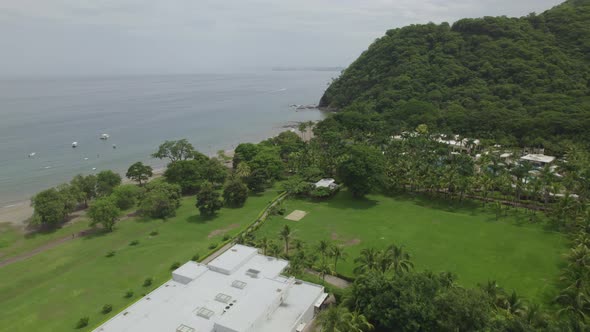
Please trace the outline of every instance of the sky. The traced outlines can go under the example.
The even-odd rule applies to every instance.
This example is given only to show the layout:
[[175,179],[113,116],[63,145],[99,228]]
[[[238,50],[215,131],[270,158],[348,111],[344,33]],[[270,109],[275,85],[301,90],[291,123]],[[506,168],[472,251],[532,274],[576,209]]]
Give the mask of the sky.
[[563,1],[557,0],[0,0],[0,76],[119,74],[156,74],[233,72],[266,69],[277,66],[301,67],[320,66],[347,66],[377,38],[383,35],[389,29],[411,24],[453,22],[461,18],[504,15],[511,16],[522,16],[532,12],[540,13]]

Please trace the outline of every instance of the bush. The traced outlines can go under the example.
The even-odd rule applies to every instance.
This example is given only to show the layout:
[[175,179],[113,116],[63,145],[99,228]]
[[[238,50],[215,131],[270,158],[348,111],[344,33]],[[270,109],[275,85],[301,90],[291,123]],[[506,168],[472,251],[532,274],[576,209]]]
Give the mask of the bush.
[[113,308],[111,304],[105,304],[102,309],[101,312],[104,314],[106,314],[112,311]]
[[139,244],[139,241],[138,240],[134,240],[130,242],[129,245],[131,246],[135,246]]
[[151,286],[153,282],[153,278],[149,277],[144,280],[143,287],[147,287]]
[[143,192],[143,189],[134,185],[130,184],[126,184],[115,187],[111,196],[117,206],[122,210],[126,210],[136,206]]
[[217,243],[211,243],[208,247],[208,249],[212,250],[216,248],[217,248]]
[[226,205],[230,207],[242,207],[246,201],[248,197],[248,187],[242,182],[238,180],[233,180],[228,183],[224,188],[223,193],[223,198]]
[[133,297],[134,293],[130,288],[129,290],[127,290],[124,296],[125,298],[129,298]]
[[232,237],[228,234],[225,234],[222,239],[223,241],[227,241]]
[[170,270],[175,270],[180,267],[181,264],[178,262],[173,263],[170,267]]
[[198,254],[196,254],[192,257],[192,261],[198,262],[200,258],[200,254],[196,253]]
[[81,318],[80,318],[76,325],[76,328],[79,329],[80,329],[87,326],[89,322],[89,317],[83,317]]
[[324,199],[329,197],[333,195],[334,193],[334,191],[329,188],[323,187],[318,187],[311,191],[310,194],[311,197],[317,199]]
[[107,253],[105,256],[105,257],[109,258],[107,257],[111,257],[115,256],[115,254],[116,252],[112,250],[108,252]]
[[148,235],[152,236],[156,236],[160,233],[157,231],[153,231]]

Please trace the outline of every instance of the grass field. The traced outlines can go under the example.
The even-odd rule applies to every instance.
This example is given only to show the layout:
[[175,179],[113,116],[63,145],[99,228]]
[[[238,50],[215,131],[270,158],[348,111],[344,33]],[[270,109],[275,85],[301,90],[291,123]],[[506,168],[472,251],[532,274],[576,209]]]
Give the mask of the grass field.
[[256,233],[257,238],[264,236],[278,240],[278,232],[286,224],[291,226],[293,237],[304,240],[310,246],[323,239],[331,239],[344,246],[350,259],[338,264],[338,272],[352,277],[353,258],[358,256],[361,249],[367,247],[381,248],[393,243],[404,246],[410,253],[417,270],[449,271],[458,275],[460,285],[471,286],[494,279],[507,290],[516,289],[518,293],[526,297],[546,302],[553,296],[561,262],[561,255],[566,249],[566,240],[561,234],[545,230],[541,225],[530,223],[525,212],[514,212],[496,222],[494,212],[484,210],[477,203],[466,203],[452,207],[445,201],[434,201],[421,198],[403,197],[392,198],[374,195],[369,196],[364,200],[355,200],[346,191],[325,202],[313,202],[305,200],[290,200],[285,202],[287,215],[294,210],[302,210],[309,213],[300,221],[290,221],[276,216],[266,222]]
[[[0,268],[0,331],[72,331],[79,318],[89,316],[90,324],[84,331],[89,330],[171,277],[169,268],[174,262],[184,263],[197,253],[202,256],[210,251],[207,247],[212,243],[220,243],[224,234],[234,235],[256,218],[258,214],[277,193],[271,190],[259,196],[250,197],[242,209],[222,209],[214,219],[203,220],[194,206],[194,197],[185,198],[177,216],[166,221],[133,219],[119,223],[113,233],[74,239],[23,261]],[[4,259],[27,249],[86,227],[86,222],[81,222],[50,234],[26,238],[7,230],[0,236],[1,250],[11,254],[1,257]],[[104,304],[113,304],[113,312],[107,316],[99,312]],[[153,286],[145,288],[141,285],[148,276],[154,278]],[[136,294],[131,299],[123,298],[128,288]],[[104,255],[111,250],[116,250],[115,256],[108,258]],[[139,244],[135,246],[128,245],[133,240],[138,240]],[[151,231],[158,231],[158,235],[150,236]]]

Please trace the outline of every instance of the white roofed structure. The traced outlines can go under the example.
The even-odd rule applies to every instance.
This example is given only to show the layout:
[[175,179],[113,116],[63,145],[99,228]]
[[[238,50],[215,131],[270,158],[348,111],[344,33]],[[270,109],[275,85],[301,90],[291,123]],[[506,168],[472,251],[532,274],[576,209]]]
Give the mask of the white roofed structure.
[[324,178],[315,183],[314,186],[317,188],[323,188],[336,189],[338,186],[333,178]]
[[160,332],[165,331],[192,332],[297,332],[312,320],[318,307],[322,304],[326,296],[322,286],[301,281],[281,275],[282,271],[288,266],[288,261],[258,254],[258,249],[241,245],[235,245],[207,265],[191,262],[186,263],[173,272],[173,278],[126,309],[96,329],[95,332]]
[[530,162],[534,164],[536,164],[543,165],[552,163],[556,158],[554,156],[550,156],[542,154],[528,154],[520,158],[521,160]]

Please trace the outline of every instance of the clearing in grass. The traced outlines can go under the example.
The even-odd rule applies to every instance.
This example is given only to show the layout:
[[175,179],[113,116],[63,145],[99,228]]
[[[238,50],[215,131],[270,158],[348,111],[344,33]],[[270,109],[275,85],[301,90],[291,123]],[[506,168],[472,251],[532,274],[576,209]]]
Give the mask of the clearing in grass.
[[285,217],[285,219],[293,221],[299,221],[306,216],[307,212],[299,210],[295,210]]
[[511,209],[507,216],[496,221],[494,212],[482,208],[480,203],[470,202],[462,203],[428,199],[421,197],[387,197],[379,195],[369,195],[366,199],[356,200],[347,192],[341,192],[329,201],[317,202],[292,198],[284,203],[287,211],[299,210],[308,211],[305,222],[293,223],[280,217],[266,223],[256,232],[256,237],[278,238],[279,231],[288,223],[295,238],[305,241],[308,247],[315,245],[321,240],[331,240],[340,245],[348,255],[348,260],[338,263],[338,273],[353,277],[354,260],[363,248],[370,247],[381,249],[393,243],[403,246],[410,254],[417,270],[448,271],[457,274],[459,284],[470,287],[493,279],[508,291],[515,289],[520,295],[548,303],[555,294],[562,254],[567,249],[565,237],[560,233],[547,230],[543,225],[529,223],[529,214]]
[[[202,218],[194,205],[195,197],[184,198],[176,216],[165,221],[134,218],[118,223],[113,233],[101,233],[74,239],[22,261],[0,268],[0,331],[73,331],[76,324],[81,317],[89,317],[89,325],[78,331],[89,331],[171,277],[170,268],[173,263],[189,261],[197,253],[203,258],[211,244],[221,244],[224,235],[235,235],[256,218],[260,212],[278,192],[269,190],[264,194],[250,197],[243,208],[220,210],[215,218]],[[42,234],[30,239],[14,236],[3,238],[3,250],[10,255],[29,247],[28,240],[41,245]],[[100,313],[105,304],[112,304],[112,311],[106,314]],[[87,220],[72,228],[87,227]],[[149,286],[142,286],[148,278],[152,278]],[[66,236],[72,229],[65,229]],[[137,240],[137,245],[128,245]]]

